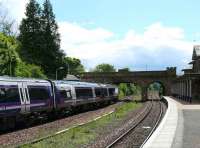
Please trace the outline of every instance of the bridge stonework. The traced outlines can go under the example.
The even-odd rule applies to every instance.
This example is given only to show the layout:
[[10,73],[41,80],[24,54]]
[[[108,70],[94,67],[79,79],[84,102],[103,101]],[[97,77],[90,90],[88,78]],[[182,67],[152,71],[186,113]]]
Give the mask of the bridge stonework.
[[140,86],[141,86],[142,90],[142,98],[143,100],[147,100],[147,90],[148,86],[154,82],[157,82],[161,84],[164,88],[164,95],[171,95],[171,87],[173,82],[176,78],[176,68],[174,67],[170,67],[165,70],[161,71],[143,71],[123,72],[105,72],[97,73],[91,72],[81,73],[80,76],[81,79],[88,82],[107,83],[113,84],[128,83],[135,83]]

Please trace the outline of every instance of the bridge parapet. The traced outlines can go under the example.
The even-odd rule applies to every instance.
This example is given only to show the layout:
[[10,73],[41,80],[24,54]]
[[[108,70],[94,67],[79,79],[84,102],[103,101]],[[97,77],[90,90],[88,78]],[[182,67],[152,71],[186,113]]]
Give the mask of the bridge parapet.
[[136,83],[142,87],[146,94],[146,90],[149,84],[153,82],[160,82],[165,87],[165,91],[167,95],[169,95],[171,94],[170,89],[172,82],[176,77],[176,68],[172,67],[170,68],[165,69],[167,70],[159,71],[144,71],[120,72],[98,72],[100,73],[91,72],[81,73],[80,76],[82,80],[91,82],[108,83],[118,84],[121,83]]

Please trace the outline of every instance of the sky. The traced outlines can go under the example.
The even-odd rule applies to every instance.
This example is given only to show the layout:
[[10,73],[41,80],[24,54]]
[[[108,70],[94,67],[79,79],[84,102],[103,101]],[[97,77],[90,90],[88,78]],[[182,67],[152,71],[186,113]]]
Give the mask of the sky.
[[[200,36],[200,21],[199,17],[200,11],[199,7],[200,5],[200,0],[150,0],[152,1],[144,0],[51,0],[61,36],[61,47],[68,56],[80,58],[87,70],[94,68],[97,64],[104,63],[108,63],[114,65],[117,69],[120,68],[128,67],[132,70],[163,70],[167,67],[177,67],[179,72],[182,68],[186,68],[192,57],[193,45],[198,44]],[[24,16],[25,6],[28,0],[0,0],[11,16],[19,23]],[[41,4],[44,0],[38,0]]]

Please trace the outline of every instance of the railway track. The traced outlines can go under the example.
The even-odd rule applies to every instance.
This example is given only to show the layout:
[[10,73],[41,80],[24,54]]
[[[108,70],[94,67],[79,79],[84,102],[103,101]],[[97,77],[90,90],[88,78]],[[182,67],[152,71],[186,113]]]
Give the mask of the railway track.
[[112,147],[127,148],[129,147],[134,148],[132,147],[137,148],[143,147],[143,146],[152,134],[158,125],[162,118],[163,114],[163,102],[161,101],[152,101],[148,108],[147,108],[141,113],[136,117],[137,121],[137,122],[127,130],[111,143],[105,147],[108,148],[114,148]]

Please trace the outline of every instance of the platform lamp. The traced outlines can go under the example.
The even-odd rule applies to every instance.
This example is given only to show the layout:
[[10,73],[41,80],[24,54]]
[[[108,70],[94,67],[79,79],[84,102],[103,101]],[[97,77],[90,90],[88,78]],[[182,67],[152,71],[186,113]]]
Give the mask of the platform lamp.
[[57,77],[58,71],[64,69],[64,67],[60,67],[56,69],[56,79],[57,81]]
[[69,68],[70,70],[69,64],[70,63],[66,62],[67,66],[67,77],[69,74]]

